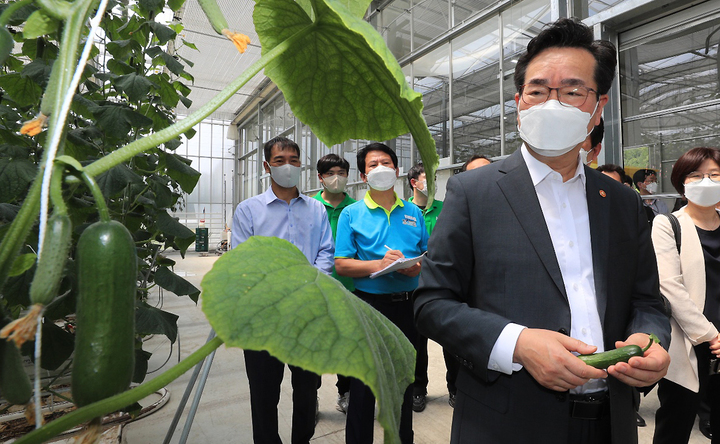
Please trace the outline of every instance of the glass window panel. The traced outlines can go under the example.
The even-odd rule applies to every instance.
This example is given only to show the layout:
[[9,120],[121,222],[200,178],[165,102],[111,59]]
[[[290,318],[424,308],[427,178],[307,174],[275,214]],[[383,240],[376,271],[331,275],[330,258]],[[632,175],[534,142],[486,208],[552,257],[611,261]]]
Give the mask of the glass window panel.
[[185,156],[187,155],[188,145],[188,140],[187,138],[183,133],[180,137],[181,142],[181,146],[180,146],[176,149],[175,153],[181,156]]
[[413,72],[415,77],[414,89],[422,94],[424,106],[423,113],[431,133],[435,141],[438,154],[442,159],[449,156],[449,117],[448,113],[449,103],[449,77],[450,73],[449,52],[449,45],[446,44],[424,56],[413,63]]
[[198,199],[199,203],[209,203],[211,200],[211,179],[212,175],[211,170],[211,164],[210,159],[202,157],[198,159],[198,170],[201,174],[197,187],[199,192]]
[[497,19],[492,19],[481,24],[453,41],[453,137],[455,152],[455,162],[463,161],[474,154],[498,155],[500,151],[500,108],[498,104],[500,100],[499,89],[499,43]]
[[716,146],[718,133],[717,121],[720,116],[720,106],[717,102],[717,90],[720,83],[716,61],[718,54],[718,39],[711,36],[720,21],[715,20],[682,30],[674,35],[665,34],[661,37],[620,51],[620,76],[623,123],[623,158],[626,169],[641,168],[652,168],[660,171],[660,192],[675,193],[668,178],[671,165],[679,156],[693,147],[702,146]]
[[220,123],[212,124],[212,157],[222,157],[227,154],[224,149],[225,144],[226,140],[226,127]]
[[199,156],[211,156],[212,152],[212,125],[205,122],[201,122],[200,125],[199,137],[200,149]]
[[219,158],[212,158],[211,163],[212,172],[210,177],[211,187],[210,202],[222,202],[223,198],[223,178],[222,165],[223,161]]
[[417,49],[449,29],[449,0],[427,0],[421,1],[415,0],[412,10],[413,24],[413,32],[414,48]]
[[187,141],[187,150],[186,154],[189,156],[195,156],[199,155],[200,149],[200,133],[199,129],[201,128],[197,124],[194,128],[196,131],[195,135]]
[[[510,74],[514,72],[515,66],[520,55],[525,52],[527,45],[531,39],[538,35],[542,28],[551,21],[550,1],[544,0],[525,0],[503,12],[502,14],[503,26],[503,70],[506,74]],[[508,79],[512,82],[512,75]]]
[[622,2],[624,0],[588,0],[588,4],[589,14],[591,16],[610,8]]
[[388,47],[396,58],[400,58],[410,53],[410,0],[395,0],[386,7],[382,12],[381,29],[379,30],[385,39]]
[[[623,123],[623,134],[637,134],[636,140],[641,143],[634,145],[624,145],[624,164],[626,168],[649,168],[660,170],[665,161],[674,161],[691,148],[702,146],[716,146],[718,138],[718,128],[717,123],[720,119],[720,105],[714,104],[706,107],[649,118],[627,122]],[[661,182],[661,192],[675,192],[669,181],[669,177],[665,177]]]
[[474,14],[488,7],[493,6],[498,3],[497,0],[455,0],[451,3],[453,4],[454,24],[456,26]]
[[[187,196],[187,201],[190,202],[197,203],[199,199],[199,187],[200,183],[198,180],[198,183],[194,189],[192,193]],[[190,166],[203,174],[201,170],[200,172],[199,158],[195,156],[189,156],[187,157],[191,162]]]
[[647,43],[621,52],[620,63],[620,71],[623,88],[623,116],[642,114],[715,99],[718,88],[718,74],[716,61],[718,49],[717,39],[711,39],[711,43],[706,52],[706,41],[715,28],[707,26],[681,35]]

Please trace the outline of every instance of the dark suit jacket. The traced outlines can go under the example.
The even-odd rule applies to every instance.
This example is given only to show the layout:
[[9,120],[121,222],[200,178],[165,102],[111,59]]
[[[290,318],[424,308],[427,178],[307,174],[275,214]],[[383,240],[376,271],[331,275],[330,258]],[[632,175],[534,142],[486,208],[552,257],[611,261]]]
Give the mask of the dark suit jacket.
[[[571,315],[561,273],[537,196],[521,152],[517,151],[505,160],[457,175],[449,180],[444,207],[430,240],[418,288],[415,293],[415,310],[418,330],[456,355],[462,364],[457,386],[464,396],[457,398],[452,443],[543,443],[554,444],[566,442],[569,417],[567,395],[542,388],[525,369],[508,376],[488,369],[488,361],[493,346],[504,327],[511,322],[531,327],[567,333],[571,331]],[[596,293],[606,349],[614,349],[616,340],[624,340],[634,332],[655,333],[667,348],[670,338],[670,324],[659,295],[657,268],[647,221],[641,200],[635,191],[586,166],[586,184]],[[631,387],[609,377],[613,443],[635,443],[637,439]]]

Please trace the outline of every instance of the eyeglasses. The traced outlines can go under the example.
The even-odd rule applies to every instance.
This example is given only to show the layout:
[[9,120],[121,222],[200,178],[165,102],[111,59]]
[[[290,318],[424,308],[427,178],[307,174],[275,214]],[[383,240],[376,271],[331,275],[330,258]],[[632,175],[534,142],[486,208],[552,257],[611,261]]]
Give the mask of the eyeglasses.
[[598,92],[591,88],[580,86],[565,86],[557,88],[553,88],[540,84],[524,84],[521,90],[521,97],[524,103],[532,106],[541,104],[546,102],[553,90],[557,91],[558,102],[566,106],[580,107],[585,103],[591,92],[595,94],[596,98],[600,98]]
[[715,171],[708,173],[693,172],[687,175],[684,183],[692,183],[700,181],[707,176],[711,181],[716,182],[720,182],[720,172]]

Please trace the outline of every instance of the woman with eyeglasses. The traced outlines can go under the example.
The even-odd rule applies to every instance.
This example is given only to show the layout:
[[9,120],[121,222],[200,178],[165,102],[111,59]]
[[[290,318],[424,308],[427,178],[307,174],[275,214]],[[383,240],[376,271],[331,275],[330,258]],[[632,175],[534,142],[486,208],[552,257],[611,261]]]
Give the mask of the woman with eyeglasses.
[[699,147],[689,150],[675,162],[671,176],[672,185],[689,201],[686,206],[673,213],[679,222],[680,244],[676,242],[675,232],[668,216],[659,216],[654,219],[652,237],[658,264],[661,293],[669,300],[672,311],[672,337],[669,350],[671,361],[667,375],[657,384],[660,407],[656,413],[656,425],[653,443],[688,443],[702,394],[707,392],[711,410],[710,424],[719,430],[713,436],[712,443],[720,443],[720,376],[712,375],[711,361],[720,355],[720,338],[718,330],[720,326],[720,211],[715,209],[720,201],[720,149]]

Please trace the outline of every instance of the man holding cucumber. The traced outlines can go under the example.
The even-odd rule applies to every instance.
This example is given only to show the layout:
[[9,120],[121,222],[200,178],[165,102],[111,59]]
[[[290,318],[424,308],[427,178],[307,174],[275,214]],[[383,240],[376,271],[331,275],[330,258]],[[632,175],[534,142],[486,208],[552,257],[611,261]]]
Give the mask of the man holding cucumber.
[[[668,372],[670,329],[668,314],[659,294],[657,268],[640,196],[619,183],[582,164],[579,153],[594,126],[598,124],[615,73],[616,49],[610,42],[594,40],[593,31],[576,19],[560,19],[531,40],[515,71],[518,130],[524,143],[510,158],[452,177],[448,182],[443,211],[431,238],[414,304],[418,330],[453,353],[462,364],[456,384],[458,388],[451,443],[609,444],[638,443],[632,388],[652,385]],[[627,345],[648,346],[650,333],[657,335],[663,347],[655,343],[626,362],[589,366],[575,355],[607,351]]]
[[[301,171],[300,150],[296,143],[284,137],[278,137],[266,142],[264,149],[264,168],[271,178],[271,187],[264,193],[242,201],[237,207],[233,217],[232,232],[232,245],[233,249],[254,235],[276,237],[287,240],[297,247],[316,268],[328,275],[332,272],[334,261],[334,247],[331,228],[325,208],[319,201],[299,193],[298,188]],[[244,350],[244,356],[250,391],[253,432],[254,444],[282,444],[278,431],[278,404],[285,365],[265,351]],[[293,400],[293,410],[291,440],[292,444],[308,444],[314,433],[316,420],[317,390],[321,376],[294,366],[289,366],[292,374]]]

